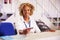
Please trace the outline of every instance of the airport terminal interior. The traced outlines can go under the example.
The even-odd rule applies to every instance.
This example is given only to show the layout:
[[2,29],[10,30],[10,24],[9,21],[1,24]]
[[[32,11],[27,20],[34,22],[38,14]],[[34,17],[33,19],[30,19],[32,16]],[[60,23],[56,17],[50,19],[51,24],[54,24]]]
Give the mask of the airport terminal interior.
[[[7,23],[7,22],[11,23],[13,26],[15,28],[15,21],[16,21],[16,18],[20,19],[18,17],[19,17],[19,10],[18,9],[19,9],[19,6],[21,3],[31,3],[32,5],[34,5],[35,9],[33,13],[32,18],[34,18],[35,21],[36,21],[36,23],[41,31],[41,32],[46,32],[46,30],[54,29],[52,31],[54,30],[60,30],[60,0],[0,0],[0,23]],[[27,40],[29,39],[29,37],[32,37],[30,34],[29,37],[26,38]],[[15,29],[15,31],[17,35],[17,32],[16,29]],[[44,39],[41,39],[41,40],[44,40]],[[60,40],[59,38],[58,40]],[[31,39],[32,40],[32,38]],[[1,25],[1,24],[0,24]],[[1,28],[0,28],[1,29]],[[60,32],[59,32],[60,33]],[[43,33],[42,34],[43,34]],[[46,34],[46,33],[45,33]],[[52,33],[51,34],[52,34]],[[54,34],[54,33],[53,33]],[[60,35],[60,34],[59,35]],[[41,35],[40,35],[41,36]],[[34,36],[33,37],[34,37]],[[37,36],[36,36],[37,37]],[[37,40],[37,39],[36,39]],[[46,39],[47,40],[47,39]],[[52,39],[53,40],[53,39]],[[54,39],[55,40],[55,39]],[[57,40],[57,39],[56,40]]]

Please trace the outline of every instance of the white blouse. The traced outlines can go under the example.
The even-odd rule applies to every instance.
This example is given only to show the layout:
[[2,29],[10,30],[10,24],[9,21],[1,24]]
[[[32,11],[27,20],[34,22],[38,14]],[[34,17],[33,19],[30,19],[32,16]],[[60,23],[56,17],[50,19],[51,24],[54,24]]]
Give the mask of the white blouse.
[[[19,20],[16,19],[16,23],[15,24],[17,25],[15,25],[18,32],[19,32],[19,30],[23,30],[27,28],[33,28],[29,31],[33,33],[36,32],[41,32],[36,23],[32,18],[30,18],[30,22],[28,23],[25,22],[23,18],[23,17]],[[18,33],[18,34],[19,34],[20,33]]]

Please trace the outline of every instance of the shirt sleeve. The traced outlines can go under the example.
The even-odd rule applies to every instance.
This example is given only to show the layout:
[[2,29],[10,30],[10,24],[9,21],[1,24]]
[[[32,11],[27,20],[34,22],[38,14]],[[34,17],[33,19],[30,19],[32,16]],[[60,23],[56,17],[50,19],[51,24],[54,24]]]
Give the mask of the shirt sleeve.
[[41,32],[41,31],[34,20],[33,19],[33,23],[35,31],[36,32]]
[[19,34],[19,30],[23,30],[23,25],[21,21],[16,21],[15,24],[17,32],[17,34]]

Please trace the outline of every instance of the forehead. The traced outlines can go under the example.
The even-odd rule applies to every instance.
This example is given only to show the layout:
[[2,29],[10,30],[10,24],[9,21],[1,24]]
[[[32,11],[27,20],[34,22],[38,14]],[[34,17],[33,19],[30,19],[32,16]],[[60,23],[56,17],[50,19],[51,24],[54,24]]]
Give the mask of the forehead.
[[30,9],[32,8],[28,6],[24,6],[23,9]]
[[24,5],[23,8],[27,7],[32,8],[28,5]]

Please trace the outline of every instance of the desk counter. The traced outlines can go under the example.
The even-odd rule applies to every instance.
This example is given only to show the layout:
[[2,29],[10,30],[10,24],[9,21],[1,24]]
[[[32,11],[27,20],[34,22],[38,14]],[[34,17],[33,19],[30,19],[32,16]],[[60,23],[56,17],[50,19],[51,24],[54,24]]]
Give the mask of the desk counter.
[[[13,40],[60,40],[60,30],[55,31],[57,32],[47,32],[35,33],[30,33],[26,35],[20,35],[8,36],[7,37],[11,37],[12,39]],[[3,36],[5,37],[7,36]],[[9,39],[8,38],[8,40],[9,40]]]

